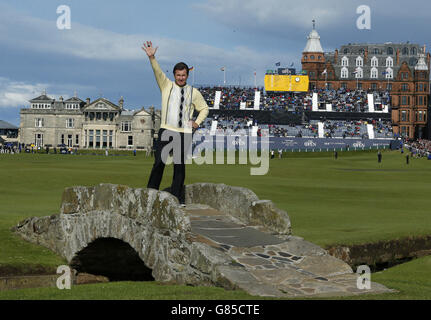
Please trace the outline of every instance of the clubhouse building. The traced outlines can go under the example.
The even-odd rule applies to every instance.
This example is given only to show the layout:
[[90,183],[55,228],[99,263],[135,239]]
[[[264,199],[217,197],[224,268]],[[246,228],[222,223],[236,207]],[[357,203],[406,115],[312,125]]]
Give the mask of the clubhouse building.
[[426,48],[413,43],[396,43],[388,42],[381,44],[373,44],[367,43],[343,45],[333,52],[324,52],[320,42],[320,36],[313,25],[302,54],[302,69],[309,75],[310,83],[310,89],[337,89],[383,91],[388,90],[391,95],[392,119],[393,133],[412,138],[425,138],[427,127],[429,98],[430,92],[430,52],[426,53]]
[[152,147],[154,133],[160,126],[160,111],[151,107],[147,109],[143,108],[139,110],[127,110],[123,108],[124,100],[121,96],[118,105],[104,98],[100,98],[91,102],[89,97],[85,102],[76,96],[66,100],[61,97],[57,100],[50,97],[45,92],[30,101],[30,108],[20,109],[20,128],[19,143],[32,144],[38,147],[55,147],[64,146],[72,148],[105,149],[146,149]]

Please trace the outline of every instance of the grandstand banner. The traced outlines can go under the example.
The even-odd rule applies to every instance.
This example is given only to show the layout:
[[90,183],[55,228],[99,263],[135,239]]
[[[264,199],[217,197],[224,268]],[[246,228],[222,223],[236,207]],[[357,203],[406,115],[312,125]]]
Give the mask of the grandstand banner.
[[[297,151],[312,151],[316,152],[323,151],[330,151],[343,149],[356,150],[375,148],[388,148],[393,144],[394,140],[392,139],[355,139],[321,138],[298,138],[294,137],[290,138],[282,137],[269,137],[269,146],[270,150]],[[214,136],[202,136],[197,139],[196,148],[200,150],[207,148],[213,145],[214,150],[243,150],[248,149],[257,150],[261,149],[260,137],[238,136],[230,136],[216,135]]]
[[221,91],[216,91],[215,96],[214,105],[214,109],[219,109],[221,96]]
[[260,91],[255,91],[254,104],[254,110],[259,110],[260,106],[260,98],[261,94]]
[[265,86],[265,90],[268,91],[301,92],[307,92],[309,88],[309,80],[308,76],[300,75],[282,75],[266,74],[264,80]]

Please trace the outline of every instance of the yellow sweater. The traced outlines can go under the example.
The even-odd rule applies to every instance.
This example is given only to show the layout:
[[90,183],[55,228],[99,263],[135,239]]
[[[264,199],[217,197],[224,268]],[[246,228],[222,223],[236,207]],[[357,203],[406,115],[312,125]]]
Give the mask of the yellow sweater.
[[[161,69],[156,59],[152,58],[150,60],[155,76],[157,82],[161,92],[162,97],[161,110],[161,128],[163,128],[178,132],[191,132],[191,128],[180,128],[171,126],[167,124],[167,120],[168,106],[170,96],[173,86],[178,86],[167,77]],[[193,115],[195,109],[199,114],[195,122],[199,125],[203,122],[209,113],[209,109],[207,104],[201,93],[196,89],[192,87],[192,99],[190,107],[190,112],[189,119],[191,119]]]

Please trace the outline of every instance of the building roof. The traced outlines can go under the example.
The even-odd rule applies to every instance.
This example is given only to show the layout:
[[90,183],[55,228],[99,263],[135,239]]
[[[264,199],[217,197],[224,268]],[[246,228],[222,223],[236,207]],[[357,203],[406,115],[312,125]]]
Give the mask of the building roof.
[[1,120],[0,121],[0,129],[17,129],[19,128],[5,121]]
[[70,99],[65,100],[65,102],[77,102],[79,103],[84,102],[84,101],[74,96],[75,97],[68,98]]
[[307,38],[308,40],[303,52],[313,52],[322,53],[324,52],[321,45],[320,41],[320,37],[317,31],[313,28],[313,30],[312,30]]
[[42,94],[42,95],[38,97],[31,100],[29,101],[32,102],[51,102],[55,100],[51,98],[49,98],[46,94]]

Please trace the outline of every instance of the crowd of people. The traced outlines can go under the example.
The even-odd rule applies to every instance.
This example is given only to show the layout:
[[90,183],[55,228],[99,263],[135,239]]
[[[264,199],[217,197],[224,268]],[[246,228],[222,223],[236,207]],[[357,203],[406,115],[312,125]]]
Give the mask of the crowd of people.
[[406,145],[407,145],[410,152],[412,153],[413,157],[429,157],[427,156],[431,154],[431,140],[422,139],[418,139],[418,140],[408,142]]
[[[217,121],[217,132],[234,133],[241,129],[249,129],[253,126],[258,126],[259,130],[268,129],[270,136],[281,137],[318,137],[318,122],[320,121],[315,120],[308,123],[298,125],[298,124],[281,125],[269,124],[264,125],[260,124],[254,119],[252,115],[243,117],[214,115],[213,118],[207,118],[202,125],[203,130],[210,130],[213,121]],[[369,138],[367,130],[367,124],[372,124],[375,132],[375,136],[379,138],[393,138],[391,122],[382,120],[369,119],[367,120],[322,120],[324,131],[323,137],[328,138],[360,138],[365,139]]]
[[342,88],[338,90],[329,90],[321,89],[310,92],[265,92],[264,88],[224,87],[203,87],[199,89],[206,101],[209,107],[213,107],[215,102],[215,95],[217,91],[221,92],[219,109],[224,110],[239,110],[241,102],[245,103],[247,108],[254,107],[255,91],[257,90],[261,92],[260,103],[259,110],[302,112],[303,110],[312,111],[312,99],[313,93],[318,93],[318,104],[326,107],[326,104],[332,104],[332,111],[339,112],[368,112],[368,94],[373,94],[376,110],[379,106],[390,105],[391,100],[389,91],[377,91],[351,90]]

